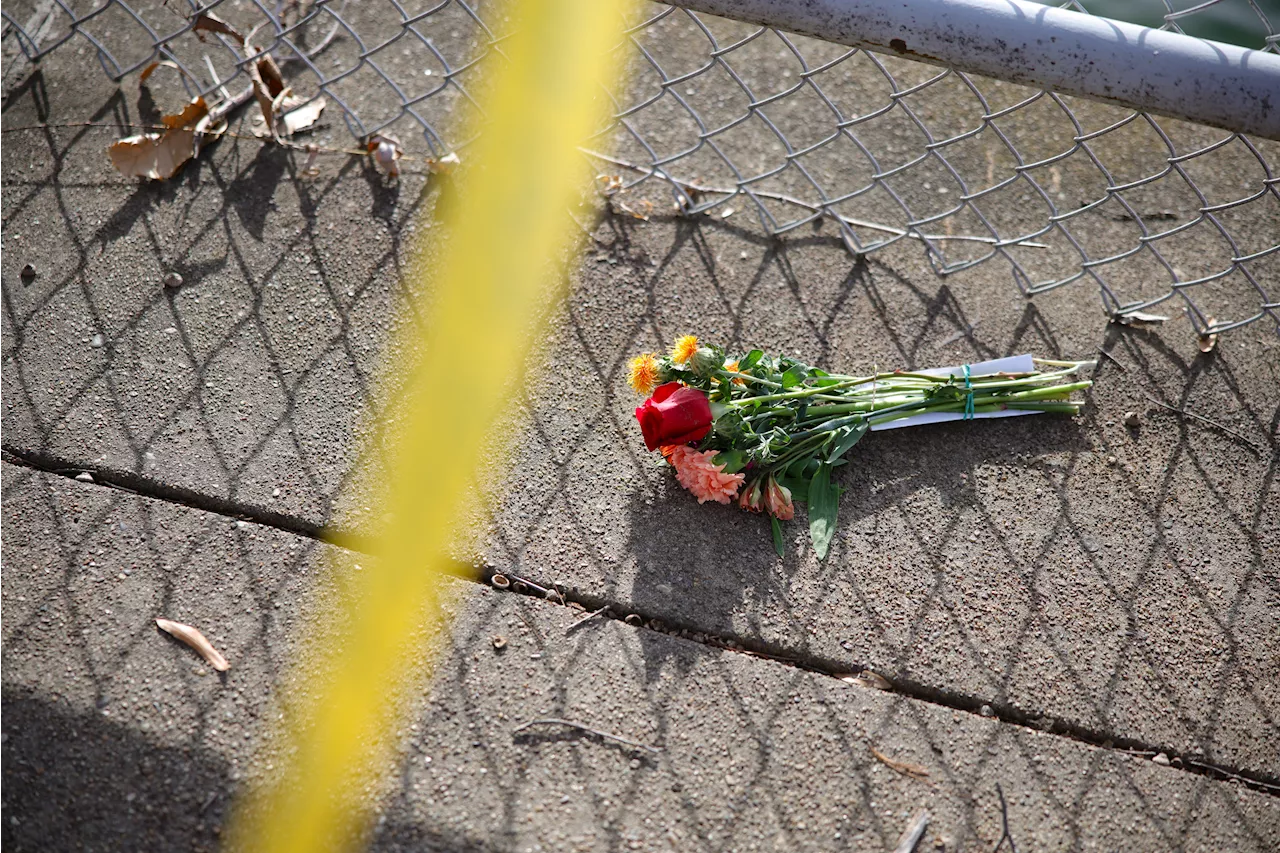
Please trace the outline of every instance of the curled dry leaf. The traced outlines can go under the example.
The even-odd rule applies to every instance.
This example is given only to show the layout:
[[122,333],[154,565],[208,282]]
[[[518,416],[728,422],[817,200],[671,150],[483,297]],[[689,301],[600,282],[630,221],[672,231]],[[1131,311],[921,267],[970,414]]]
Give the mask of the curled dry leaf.
[[[278,117],[276,121],[276,131],[283,136],[289,136],[312,127],[327,105],[327,99],[321,96],[308,101],[299,97],[287,95],[282,99],[273,100],[272,109]],[[260,138],[271,138],[271,131],[267,128],[263,115],[254,115],[251,128],[254,135]],[[282,94],[288,93],[288,88]]]
[[168,130],[160,133],[147,133],[124,138],[108,147],[110,159],[117,170],[126,176],[143,177],[160,180],[170,178],[188,160],[195,156],[197,149],[196,133],[187,127],[197,124],[207,116],[208,108],[203,98],[197,97],[180,114],[165,116],[161,119]]
[[229,670],[230,664],[220,652],[214,648],[199,630],[191,626],[165,619],[159,618],[155,620],[158,627],[196,650],[216,671],[223,672]]
[[435,174],[450,174],[462,163],[456,152],[451,152],[443,157],[436,159],[428,159],[427,163],[429,171]]
[[[1210,353],[1215,349],[1218,339],[1218,333],[1214,333],[1202,334],[1198,336],[1198,347],[1202,353]],[[1208,327],[1211,328],[1215,325],[1216,320],[1213,316],[1206,319]]]
[[375,134],[369,138],[365,148],[372,156],[378,168],[391,177],[397,177],[399,173],[397,161],[403,155],[398,140],[388,135],[380,134]]
[[150,63],[142,70],[139,80],[140,85],[145,84],[150,76],[159,68],[164,67],[182,73],[182,69],[174,62],[169,60],[158,60]]
[[228,36],[243,46],[246,38],[224,21],[209,13],[201,13],[194,19],[192,29],[200,40],[204,41],[201,32],[212,32]]
[[596,181],[601,184],[601,190],[604,194],[610,195],[623,189],[623,181],[621,175],[600,174],[596,176]]

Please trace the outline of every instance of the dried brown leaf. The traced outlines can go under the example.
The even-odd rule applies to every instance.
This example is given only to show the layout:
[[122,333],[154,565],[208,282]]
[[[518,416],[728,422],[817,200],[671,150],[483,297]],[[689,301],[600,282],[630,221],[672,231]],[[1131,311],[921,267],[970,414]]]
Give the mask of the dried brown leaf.
[[[327,99],[319,97],[307,102],[303,98],[285,95],[289,90],[282,91],[283,99],[277,98],[273,103],[273,108],[278,116],[276,123],[277,132],[282,135],[289,136],[308,129],[314,125],[327,105]],[[266,138],[272,136],[261,115],[255,115],[251,128],[254,135],[260,138]]]
[[874,747],[869,748],[874,757],[895,771],[914,779],[927,780],[930,775],[927,769],[922,766],[895,760],[882,753]]
[[174,115],[167,115],[162,117],[162,122],[168,129],[183,129],[196,122],[208,113],[208,106],[202,97],[197,97],[178,114]]
[[[1211,333],[1209,334],[1202,334],[1198,336],[1198,347],[1202,353],[1210,353],[1215,349],[1218,341],[1218,333]],[[1210,317],[1207,320],[1208,327],[1212,327],[1216,322],[1216,318]]]
[[158,60],[150,63],[142,70],[139,80],[139,84],[145,84],[149,77],[159,68],[163,67],[172,69],[181,73],[181,69],[175,62],[168,60]]
[[254,65],[267,88],[267,92],[273,100],[286,88],[286,84],[278,66],[273,57],[268,53],[260,57]]
[[246,38],[224,21],[210,14],[204,13],[197,16],[193,24],[192,29],[203,42],[203,37],[199,34],[203,31],[218,33],[228,36],[243,46]]
[[214,648],[199,630],[191,626],[165,619],[159,618],[155,620],[158,627],[193,648],[216,670],[220,672],[229,670],[230,664],[220,652]]
[[161,133],[148,133],[124,138],[111,145],[108,152],[114,167],[123,174],[130,177],[142,177],[159,180],[171,178],[182,165],[195,155],[195,133],[189,130],[172,130]]
[[305,130],[314,125],[327,105],[327,100],[323,97],[318,97],[299,107],[284,112],[283,116],[284,128],[287,134],[292,135],[300,131]]
[[1138,327],[1143,327],[1163,324],[1168,318],[1167,316],[1136,311],[1132,311],[1114,316],[1114,322],[1123,325]]

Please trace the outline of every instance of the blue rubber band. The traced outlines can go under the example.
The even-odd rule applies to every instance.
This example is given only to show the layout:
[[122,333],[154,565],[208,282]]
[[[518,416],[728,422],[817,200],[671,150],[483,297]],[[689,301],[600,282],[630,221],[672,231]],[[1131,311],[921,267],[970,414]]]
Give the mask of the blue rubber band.
[[965,384],[967,391],[964,413],[964,420],[974,419],[974,399],[971,381],[971,371],[969,363],[963,366]]

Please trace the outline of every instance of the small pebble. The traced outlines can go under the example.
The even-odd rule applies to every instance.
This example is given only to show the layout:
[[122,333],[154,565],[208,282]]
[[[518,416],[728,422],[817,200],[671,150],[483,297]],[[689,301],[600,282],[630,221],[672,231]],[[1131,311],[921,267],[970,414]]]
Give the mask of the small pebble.
[[639,626],[643,624],[642,618],[636,614],[627,615],[624,620],[628,625]]
[[980,707],[979,712],[981,716],[990,718],[995,716],[995,713],[993,709],[990,705],[985,704]]
[[1152,761],[1157,764],[1163,766],[1170,766],[1170,760],[1166,753],[1160,752],[1153,757]]
[[94,348],[101,348],[105,342],[103,335],[99,333],[93,336],[90,341],[90,346]]
[[183,284],[183,277],[179,274],[175,272],[169,272],[163,277],[163,286],[170,289],[175,289],[179,287]]
[[1113,466],[1117,464],[1118,459],[1114,455],[1110,455],[1106,457],[1106,461],[1109,466]]
[[501,635],[495,635],[491,641],[495,651],[502,651],[507,645],[507,641],[505,637]]
[[75,477],[76,480],[82,482],[93,483],[94,479],[91,473],[86,471],[87,472],[82,472]]
[[1128,411],[1124,417],[1124,423],[1126,427],[1133,428],[1138,428],[1141,424],[1141,420],[1138,414],[1133,411]]
[[20,272],[20,276],[22,280],[28,282],[35,278],[37,274],[36,268],[31,264],[29,263],[24,265]]

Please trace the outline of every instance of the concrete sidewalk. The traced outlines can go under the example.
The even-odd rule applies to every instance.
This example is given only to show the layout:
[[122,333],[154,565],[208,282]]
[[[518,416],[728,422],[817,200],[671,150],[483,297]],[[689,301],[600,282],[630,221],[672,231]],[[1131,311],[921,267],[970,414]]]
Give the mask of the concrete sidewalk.
[[[890,849],[918,807],[934,816],[926,840],[945,849],[990,850],[1001,833],[996,783],[1008,794],[1010,829],[1020,849],[1274,849],[1280,845],[1280,484],[1276,484],[1280,343],[1260,323],[1231,333],[1206,357],[1181,321],[1151,332],[1107,326],[1094,293],[1073,286],[1027,301],[991,263],[941,282],[907,244],[857,261],[820,228],[778,242],[739,219],[601,217],[539,353],[544,366],[513,408],[519,450],[501,494],[482,514],[483,557],[492,567],[662,627],[662,632],[602,620],[563,634],[579,612],[460,582],[453,640],[380,799],[379,844],[389,849]],[[170,183],[142,185],[114,175],[103,153],[114,132],[59,124],[138,119],[138,90],[84,74],[84,58],[61,50],[6,91],[3,118],[3,418],[4,468],[5,843],[47,849],[214,846],[232,791],[259,772],[251,749],[309,599],[334,580],[330,551],[306,537],[328,526],[367,532],[379,474],[370,424],[387,413],[395,392],[378,372],[390,331],[406,322],[416,227],[427,257],[440,182],[411,170],[393,184],[354,158],[322,159],[320,177],[303,176],[294,157],[249,138],[220,140]],[[764,345],[834,368],[927,367],[1018,353],[1101,360],[1087,415],[907,430],[868,437],[842,475],[841,525],[827,563],[814,561],[797,518],[785,560],[774,557],[765,524],[735,509],[697,505],[641,445],[622,371],[629,356],[690,332],[733,348]],[[150,627],[160,614],[208,627],[235,667],[220,681]],[[657,757],[554,727],[512,738],[514,725],[539,716],[566,717],[661,748]],[[869,668],[890,681],[891,693],[870,692],[829,677]],[[82,472],[172,503],[54,476]],[[924,782],[897,773],[870,751],[927,769]],[[724,649],[729,644],[801,664],[805,669]],[[1160,403],[1208,416],[1224,429],[1175,414]],[[340,144],[346,129],[331,124],[318,138]]]
[[[570,631],[583,614],[571,608],[457,580],[453,619],[434,677],[399,734],[399,758],[376,795],[375,850],[888,850],[921,808],[931,819],[919,850],[991,849],[1003,832],[997,784],[1007,799],[1009,833],[1021,850],[1274,850],[1280,841],[1277,798],[1133,755],[965,713],[599,617]],[[216,846],[234,794],[272,769],[254,754],[256,738],[276,703],[275,688],[306,608],[352,572],[360,557],[280,531],[5,464],[4,845],[13,850],[199,849]],[[151,619],[158,613],[200,625],[233,664],[220,678],[188,649],[157,632]],[[634,746],[556,724],[513,732],[519,724],[546,717],[566,719],[639,744]]]

